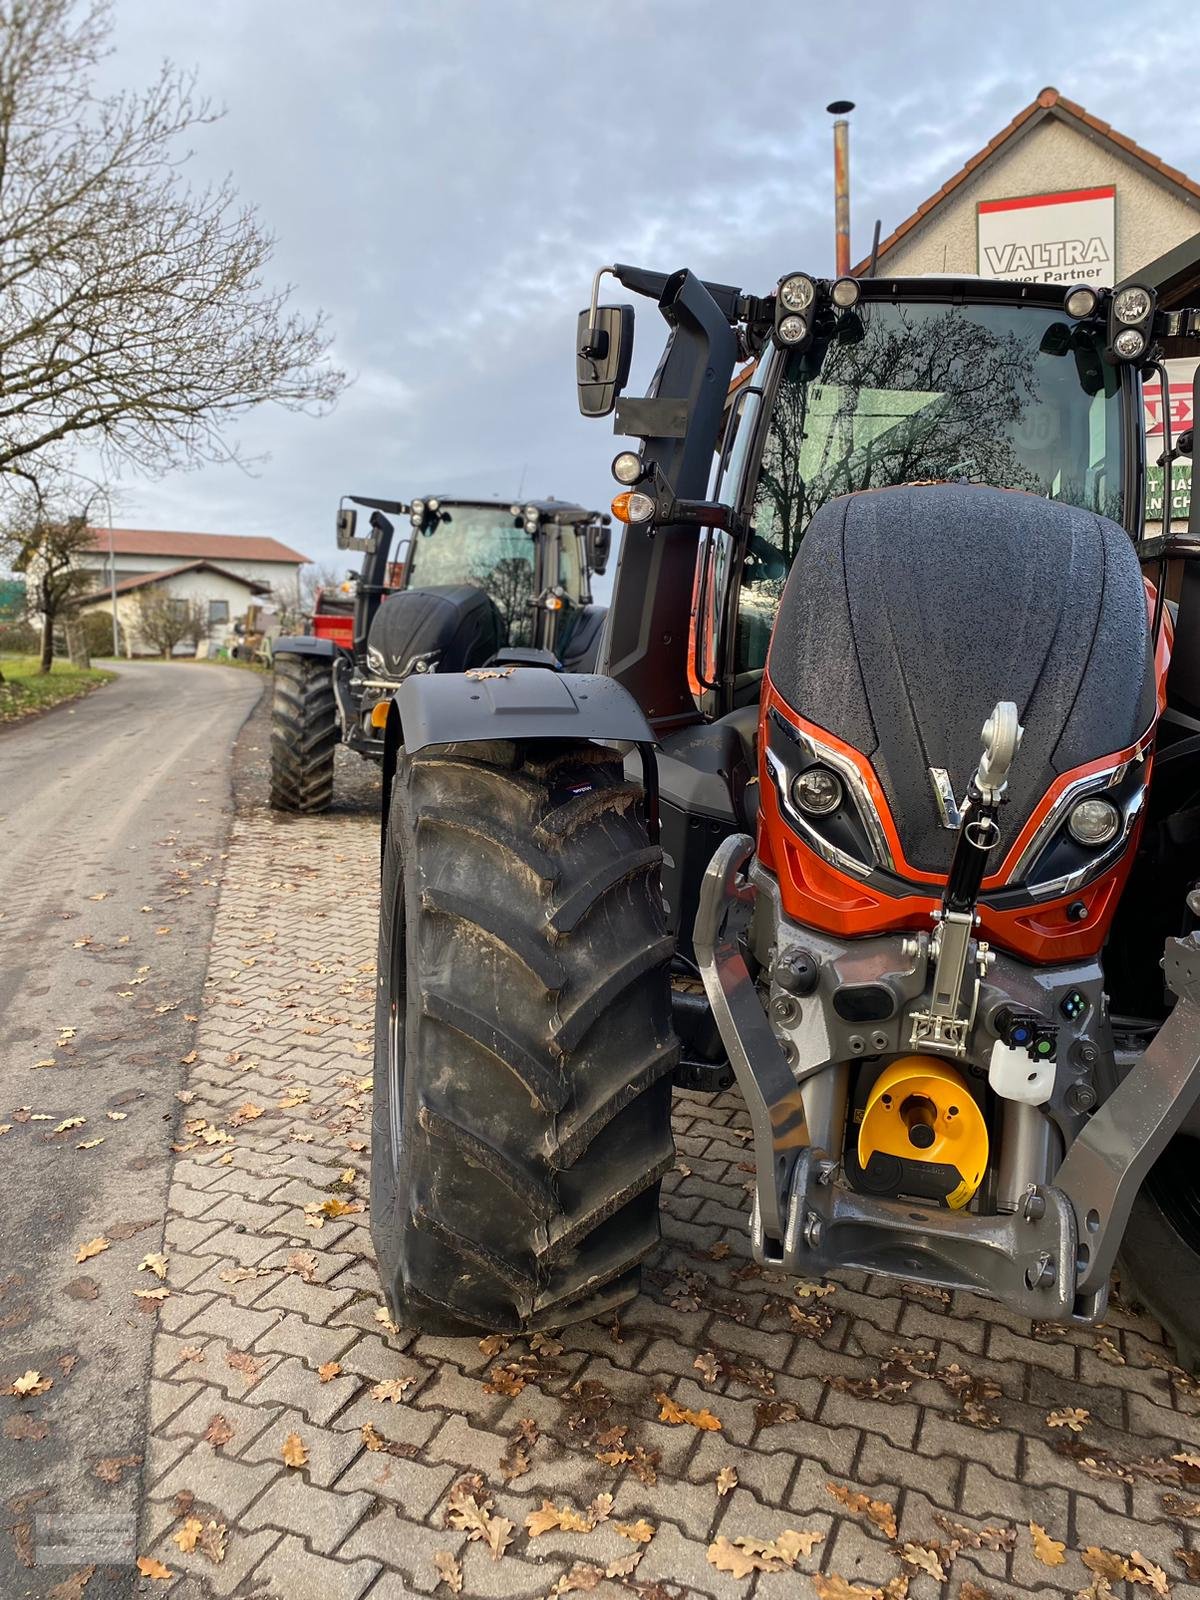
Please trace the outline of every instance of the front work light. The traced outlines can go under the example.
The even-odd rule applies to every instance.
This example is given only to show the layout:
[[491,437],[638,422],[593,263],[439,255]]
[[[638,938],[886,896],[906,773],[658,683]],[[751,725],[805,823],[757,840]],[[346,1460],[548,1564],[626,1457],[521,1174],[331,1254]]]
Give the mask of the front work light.
[[801,343],[806,337],[808,333],[808,325],[804,317],[797,315],[788,315],[781,320],[777,329],[777,336],[780,342],[785,345],[793,345]]
[[1064,308],[1073,319],[1084,319],[1093,315],[1098,307],[1099,298],[1095,290],[1087,285],[1079,285],[1068,290],[1064,300]]
[[1146,348],[1146,340],[1144,336],[1138,329],[1130,327],[1122,330],[1115,338],[1113,347],[1117,354],[1124,359],[1132,360],[1141,356]]
[[635,451],[622,451],[614,459],[611,466],[612,477],[618,482],[627,486],[632,486],[639,482],[646,473],[640,456]]
[[422,516],[425,510],[426,502],[422,499],[414,499],[411,503],[411,513],[417,517]]
[[816,291],[813,281],[804,274],[795,274],[783,280],[778,291],[780,304],[789,312],[801,312],[807,310],[813,303]]
[[654,515],[655,503],[653,496],[637,491],[625,491],[614,498],[611,504],[612,513],[620,521],[627,524],[638,524],[649,522]]
[[1113,301],[1113,313],[1117,321],[1128,326],[1140,324],[1150,314],[1152,307],[1151,295],[1144,287],[1134,285],[1120,289],[1115,293]]
[[857,280],[850,277],[838,279],[834,284],[831,291],[832,302],[841,309],[847,309],[853,307],[861,297],[861,286]]
[[1094,848],[1106,845],[1116,837],[1121,819],[1119,810],[1109,799],[1093,796],[1082,800],[1071,810],[1068,820],[1068,829],[1074,839],[1082,845]]

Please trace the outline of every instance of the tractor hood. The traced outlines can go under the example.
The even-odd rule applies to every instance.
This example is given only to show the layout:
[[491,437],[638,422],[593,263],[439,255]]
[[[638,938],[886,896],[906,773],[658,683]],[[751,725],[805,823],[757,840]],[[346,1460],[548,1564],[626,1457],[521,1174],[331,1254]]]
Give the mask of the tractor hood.
[[1153,721],[1155,695],[1146,594],[1134,548],[1122,528],[1095,513],[1023,493],[954,483],[863,491],[825,504],[814,515],[787,580],[770,648],[768,671],[776,691],[801,716],[869,757],[885,792],[909,865],[925,872],[947,872],[955,840],[939,815],[930,769],[944,768],[960,801],[979,760],[981,726],[998,700],[1014,700],[1025,734],[1010,776],[998,862],[1056,777],[1133,745]]
[[401,680],[413,669],[416,658],[427,658],[427,668],[445,672],[460,672],[483,664],[503,643],[499,612],[489,596],[478,586],[462,585],[404,590],[385,598],[373,619],[368,636],[367,653],[369,669],[381,677]]

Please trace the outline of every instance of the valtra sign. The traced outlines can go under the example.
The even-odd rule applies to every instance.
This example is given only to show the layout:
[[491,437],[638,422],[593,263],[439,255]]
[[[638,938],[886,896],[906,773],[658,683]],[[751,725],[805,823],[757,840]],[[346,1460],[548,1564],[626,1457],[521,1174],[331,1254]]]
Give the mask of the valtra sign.
[[1089,189],[978,202],[977,213],[978,241],[978,271],[982,276],[1012,281],[1112,286],[1114,280],[1115,186],[1106,186]]

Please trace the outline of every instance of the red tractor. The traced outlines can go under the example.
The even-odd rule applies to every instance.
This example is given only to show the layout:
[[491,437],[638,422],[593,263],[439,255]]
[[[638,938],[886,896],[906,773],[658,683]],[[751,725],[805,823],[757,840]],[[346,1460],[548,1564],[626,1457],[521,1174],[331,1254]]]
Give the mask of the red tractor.
[[[657,1234],[657,1185],[671,1161],[671,1081],[718,1088],[735,1078],[753,1124],[755,1258],[796,1275],[854,1269],[987,1294],[1032,1317],[1091,1322],[1103,1316],[1118,1249],[1125,1283],[1166,1323],[1186,1360],[1200,1351],[1200,575],[1200,506],[1188,536],[1145,541],[1142,377],[1159,368],[1160,341],[1200,335],[1200,312],[1159,312],[1153,291],[942,278],[827,281],[793,272],[762,298],[699,278],[610,268],[628,290],[655,298],[670,333],[650,396],[624,400],[634,311],[593,303],[581,320],[577,368],[581,407],[641,442],[614,459],[624,536],[598,677],[530,669],[406,682],[389,712],[372,1220],[385,1287],[397,1318],[429,1327],[514,1329],[561,1324],[628,1300]],[[1184,571],[1178,615],[1166,599],[1169,566]]]

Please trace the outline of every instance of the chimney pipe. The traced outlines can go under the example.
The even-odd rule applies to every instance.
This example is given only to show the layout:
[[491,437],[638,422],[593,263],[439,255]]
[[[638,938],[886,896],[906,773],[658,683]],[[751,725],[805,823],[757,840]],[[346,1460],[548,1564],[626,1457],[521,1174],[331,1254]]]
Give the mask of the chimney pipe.
[[834,142],[834,175],[836,254],[836,276],[848,276],[850,269],[849,163],[848,115],[854,108],[854,102],[839,100],[829,104],[826,110],[836,118],[833,126]]

